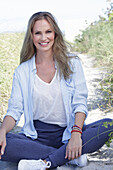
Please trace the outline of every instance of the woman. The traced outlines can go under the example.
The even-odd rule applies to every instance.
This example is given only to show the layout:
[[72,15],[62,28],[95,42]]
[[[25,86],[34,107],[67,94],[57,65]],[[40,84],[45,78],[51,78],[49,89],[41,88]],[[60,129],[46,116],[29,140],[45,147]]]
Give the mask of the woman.
[[[53,16],[47,12],[39,12],[32,15],[29,21],[27,30],[20,57],[20,64],[14,73],[12,92],[8,105],[8,109],[0,129],[0,140],[1,152],[0,156],[1,160],[6,161],[19,162],[18,170],[28,169],[29,170],[52,168],[62,165],[68,162],[76,164],[81,166],[85,165],[84,158],[85,153],[91,153],[97,150],[104,145],[104,144],[109,138],[109,133],[113,131],[113,124],[111,119],[106,119],[98,121],[85,126],[84,122],[87,116],[87,89],[83,71],[80,61],[78,57],[70,57],[64,40],[61,32]],[[24,114],[25,122],[20,134],[13,134],[9,132],[18,122],[23,112]],[[108,126],[104,128],[104,122],[107,122]]]

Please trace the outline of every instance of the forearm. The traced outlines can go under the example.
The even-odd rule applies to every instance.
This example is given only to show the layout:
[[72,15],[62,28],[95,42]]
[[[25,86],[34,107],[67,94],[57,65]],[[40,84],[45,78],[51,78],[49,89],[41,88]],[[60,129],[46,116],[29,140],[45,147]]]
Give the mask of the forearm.
[[[66,154],[65,158],[68,158],[69,160],[77,158],[81,155],[82,151],[82,144],[81,133],[79,132],[75,131],[71,133],[71,137],[66,148]],[[84,113],[78,112],[77,112],[75,116],[75,125],[76,125],[82,129],[84,123],[85,117],[86,117]]]
[[75,125],[79,126],[81,129],[82,129],[86,115],[85,114],[81,112],[77,112],[75,116]]
[[6,116],[4,119],[2,124],[0,128],[1,129],[5,132],[3,133],[7,133],[13,129],[16,123],[16,121],[10,116]]
[[[84,123],[85,117],[86,117],[84,113],[80,112],[77,112],[75,116],[75,125],[76,125],[82,129]],[[76,138],[81,138],[81,133],[79,132],[75,132],[71,134],[71,138],[74,140],[78,139]]]

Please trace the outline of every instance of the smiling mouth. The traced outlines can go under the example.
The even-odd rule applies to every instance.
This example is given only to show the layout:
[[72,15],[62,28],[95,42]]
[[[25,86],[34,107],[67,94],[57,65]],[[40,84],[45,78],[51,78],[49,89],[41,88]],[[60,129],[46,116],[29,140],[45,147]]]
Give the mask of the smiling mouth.
[[49,42],[44,42],[42,43],[38,43],[42,46],[44,46],[48,45]]

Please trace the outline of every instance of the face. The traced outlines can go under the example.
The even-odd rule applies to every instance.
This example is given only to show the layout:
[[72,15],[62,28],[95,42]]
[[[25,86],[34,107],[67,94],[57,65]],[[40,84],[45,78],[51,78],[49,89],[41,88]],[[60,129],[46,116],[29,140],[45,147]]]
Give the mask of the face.
[[33,42],[36,48],[37,52],[43,52],[52,51],[52,47],[54,43],[55,34],[49,23],[48,24],[47,20],[43,19],[41,20],[37,20],[34,25],[32,34]]

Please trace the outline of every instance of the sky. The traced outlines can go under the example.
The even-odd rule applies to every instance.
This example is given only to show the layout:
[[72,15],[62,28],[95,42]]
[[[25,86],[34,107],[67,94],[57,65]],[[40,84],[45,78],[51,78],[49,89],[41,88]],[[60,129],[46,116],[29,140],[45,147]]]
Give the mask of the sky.
[[[1,0],[0,5],[0,33],[5,32],[21,31],[25,31],[26,30],[28,21],[32,14],[36,12],[43,11],[47,11],[52,13],[55,17],[60,28],[65,34],[67,40],[72,41],[74,40],[74,37],[80,33],[80,30],[85,29],[88,24],[95,21],[99,19],[98,15],[103,15],[106,9],[109,5],[109,3],[105,0]],[[87,24],[86,23],[87,20]]]

